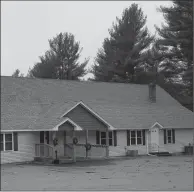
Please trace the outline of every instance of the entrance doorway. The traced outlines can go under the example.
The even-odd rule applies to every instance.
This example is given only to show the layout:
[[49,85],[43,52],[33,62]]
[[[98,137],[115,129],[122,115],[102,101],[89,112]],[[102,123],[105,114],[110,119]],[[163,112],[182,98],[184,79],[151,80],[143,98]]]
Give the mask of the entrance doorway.
[[154,152],[158,152],[159,150],[159,128],[155,127],[156,128],[152,128],[151,131],[151,151]]

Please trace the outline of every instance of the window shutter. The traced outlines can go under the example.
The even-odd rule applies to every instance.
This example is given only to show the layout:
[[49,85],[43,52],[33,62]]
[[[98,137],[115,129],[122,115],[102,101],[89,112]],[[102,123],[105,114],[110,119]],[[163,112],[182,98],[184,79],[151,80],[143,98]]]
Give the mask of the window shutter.
[[166,129],[164,129],[164,144],[166,144]]
[[98,131],[96,131],[96,144],[100,144],[100,132]]
[[46,136],[47,144],[49,144],[49,131],[46,131]]
[[40,143],[44,143],[44,131],[40,131]]
[[143,145],[145,145],[145,130],[141,131],[143,132]]
[[130,146],[130,130],[127,130],[127,146]]
[[117,131],[115,130],[113,131],[114,137],[114,146],[117,146]]
[[14,151],[18,151],[18,133],[16,132],[14,132],[13,135],[14,147]]
[[175,143],[175,131],[176,130],[172,129],[172,135],[173,143]]

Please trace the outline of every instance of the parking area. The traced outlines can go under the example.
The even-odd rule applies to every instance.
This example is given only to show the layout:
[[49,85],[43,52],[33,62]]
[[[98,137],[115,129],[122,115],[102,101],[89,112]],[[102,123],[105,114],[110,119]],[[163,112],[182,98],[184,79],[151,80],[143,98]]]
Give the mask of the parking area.
[[44,190],[177,190],[193,190],[193,162],[191,156],[173,156],[171,157],[140,157],[133,159],[102,160],[76,163],[75,165],[63,165],[47,166],[26,164],[16,165],[12,164],[2,165],[1,170],[1,190]]

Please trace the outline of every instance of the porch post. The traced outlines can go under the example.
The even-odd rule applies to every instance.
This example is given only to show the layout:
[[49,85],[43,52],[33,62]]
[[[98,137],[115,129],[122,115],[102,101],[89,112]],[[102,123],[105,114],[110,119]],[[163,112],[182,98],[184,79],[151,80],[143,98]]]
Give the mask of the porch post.
[[[73,152],[73,162],[76,162],[76,147],[73,142],[72,140],[73,146],[72,150]],[[75,132],[73,128],[73,135],[72,133],[74,139],[75,136]]]
[[[86,145],[88,142],[88,130],[86,128]],[[88,150],[86,148],[86,160],[88,157]]]
[[109,132],[107,128],[106,133],[106,158],[110,157],[109,156]]
[[149,130],[148,129],[145,133],[146,135],[146,146],[147,154],[149,154],[149,139],[148,138],[149,134]]

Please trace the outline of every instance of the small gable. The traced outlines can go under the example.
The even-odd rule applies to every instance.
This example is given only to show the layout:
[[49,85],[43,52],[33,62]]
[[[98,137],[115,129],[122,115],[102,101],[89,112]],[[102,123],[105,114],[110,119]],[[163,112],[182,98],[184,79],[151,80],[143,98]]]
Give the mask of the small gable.
[[66,121],[66,122],[59,126],[58,129],[60,131],[64,131],[62,130],[69,131],[74,129],[74,124],[73,126],[70,122]]
[[157,121],[151,128],[158,128],[158,129],[162,128],[162,124],[161,126]]
[[68,117],[69,118],[74,122],[84,129],[91,130],[103,130],[107,128],[107,125],[96,117],[94,114],[80,104],[73,109],[67,113],[64,117]]

